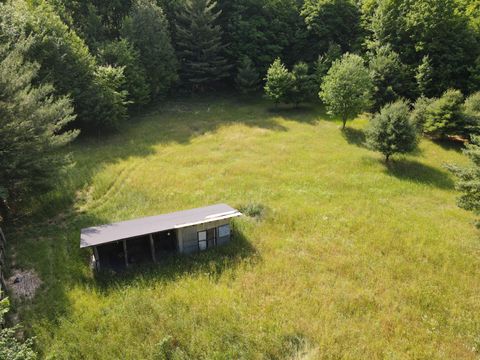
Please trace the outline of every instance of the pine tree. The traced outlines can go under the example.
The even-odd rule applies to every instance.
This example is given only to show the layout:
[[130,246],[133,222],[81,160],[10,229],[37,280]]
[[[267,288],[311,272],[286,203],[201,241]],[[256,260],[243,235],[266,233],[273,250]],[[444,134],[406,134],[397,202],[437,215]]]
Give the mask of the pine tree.
[[[467,145],[464,154],[470,159],[472,164],[468,167],[459,167],[455,165],[448,165],[447,167],[457,178],[456,189],[462,193],[457,202],[459,207],[472,212],[477,215],[480,215],[480,137],[473,136],[471,143]],[[477,221],[476,225],[480,228],[480,222]]]
[[289,102],[288,96],[290,91],[293,87],[294,81],[292,74],[288,71],[279,58],[277,58],[271,65],[267,71],[266,82],[264,89],[266,94],[270,99],[274,101],[275,105],[281,102]]
[[289,101],[293,102],[297,108],[299,104],[314,98],[316,90],[317,92],[315,77],[309,74],[309,68],[307,63],[301,62],[295,64],[292,70],[293,84],[291,91],[289,91]]
[[221,12],[215,10],[216,2],[211,0],[187,0],[182,8],[177,15],[177,27],[176,31],[177,45],[181,66],[181,77],[184,83],[189,84],[193,90],[201,89],[229,76],[229,72],[230,66],[222,54],[224,50],[225,46],[222,42],[222,31],[220,26],[216,22]]
[[380,112],[372,120],[366,132],[366,138],[368,147],[373,150],[381,152],[385,157],[387,163],[391,155],[398,153],[406,153],[414,150],[417,144],[416,130],[414,126],[410,121],[409,106],[404,100],[399,100],[394,103],[389,104],[383,107]]
[[424,56],[421,63],[418,67],[415,77],[417,82],[418,89],[421,96],[425,96],[427,97],[432,96],[433,92],[431,88],[433,81],[433,69],[430,58],[428,56]]
[[237,87],[241,92],[245,94],[254,91],[258,89],[259,81],[259,75],[253,63],[249,57],[245,56],[240,63],[235,81]]
[[15,45],[0,45],[0,189],[0,212],[3,218],[7,217],[9,208],[34,191],[38,192],[48,189],[58,174],[59,169],[67,163],[67,158],[55,150],[71,141],[77,135],[76,131],[62,131],[74,119],[73,110],[70,100],[65,97],[53,98],[53,87],[49,85],[31,86],[39,70],[39,65],[24,61],[24,55],[30,44],[20,39]]

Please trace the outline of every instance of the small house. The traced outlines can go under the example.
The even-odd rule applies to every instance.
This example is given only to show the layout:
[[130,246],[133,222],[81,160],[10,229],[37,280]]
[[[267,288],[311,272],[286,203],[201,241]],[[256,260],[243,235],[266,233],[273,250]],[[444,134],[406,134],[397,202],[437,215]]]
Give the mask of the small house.
[[132,264],[150,261],[156,262],[164,256],[170,253],[191,253],[208,249],[229,242],[231,237],[231,219],[242,215],[239,211],[225,204],[219,204],[210,206],[132,220],[92,227],[81,229],[81,235],[80,248],[92,248],[94,269],[107,268],[117,269],[127,267]]

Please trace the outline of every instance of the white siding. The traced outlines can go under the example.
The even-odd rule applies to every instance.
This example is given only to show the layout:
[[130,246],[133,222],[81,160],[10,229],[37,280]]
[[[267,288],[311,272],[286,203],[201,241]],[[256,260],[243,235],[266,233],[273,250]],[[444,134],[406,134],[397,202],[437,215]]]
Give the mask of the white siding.
[[[212,222],[195,225],[188,227],[178,229],[177,235],[179,243],[179,251],[185,253],[192,253],[198,251],[198,247],[197,232],[213,228],[216,228],[223,225],[230,224],[230,219],[225,219]],[[217,243],[218,245],[227,243],[230,239],[231,235],[230,236],[217,239]]]

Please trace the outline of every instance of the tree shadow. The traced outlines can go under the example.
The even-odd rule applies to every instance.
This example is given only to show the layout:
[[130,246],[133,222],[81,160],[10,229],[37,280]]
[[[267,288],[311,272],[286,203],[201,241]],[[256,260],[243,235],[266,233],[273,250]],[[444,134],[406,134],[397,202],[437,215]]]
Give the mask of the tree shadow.
[[262,260],[255,248],[243,233],[234,226],[231,241],[227,244],[223,245],[201,252],[188,255],[175,253],[165,257],[156,263],[151,262],[129,267],[127,270],[115,272],[107,270],[95,274],[96,286],[100,291],[105,292],[123,287],[127,287],[140,281],[150,283],[159,282],[171,282],[176,280],[186,274],[193,276],[197,274],[208,274],[208,276],[216,281],[227,270],[235,270],[240,264],[245,263],[253,264]]
[[344,128],[341,133],[345,140],[350,144],[358,146],[363,148],[367,148],[366,143],[366,138],[365,133],[362,129],[358,129],[349,127]]
[[438,139],[436,140],[432,140],[435,144],[439,146],[443,149],[448,151],[452,150],[460,153],[461,152],[465,149],[465,143],[461,141],[457,141],[450,139]]
[[431,185],[440,189],[452,189],[454,186],[454,182],[448,173],[428,165],[426,165],[416,161],[403,159],[399,161],[392,161],[387,164],[385,169],[385,173],[398,179],[421,184]]

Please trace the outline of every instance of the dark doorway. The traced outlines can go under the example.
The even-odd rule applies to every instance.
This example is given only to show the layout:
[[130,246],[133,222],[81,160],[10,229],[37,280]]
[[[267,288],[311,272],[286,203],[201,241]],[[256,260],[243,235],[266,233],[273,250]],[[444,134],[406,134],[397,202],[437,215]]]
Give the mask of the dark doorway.
[[147,235],[145,236],[141,236],[133,238],[126,240],[127,247],[128,261],[129,264],[137,264],[152,261],[152,257],[149,236]]
[[157,259],[161,259],[162,255],[174,253],[177,251],[177,238],[175,230],[168,230],[158,233],[152,234],[154,242],[155,251]]
[[117,271],[125,268],[125,260],[123,246],[123,241],[117,241],[115,242],[109,243],[97,246],[97,249],[99,257],[100,268],[109,268]]

